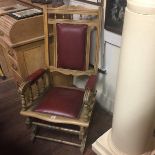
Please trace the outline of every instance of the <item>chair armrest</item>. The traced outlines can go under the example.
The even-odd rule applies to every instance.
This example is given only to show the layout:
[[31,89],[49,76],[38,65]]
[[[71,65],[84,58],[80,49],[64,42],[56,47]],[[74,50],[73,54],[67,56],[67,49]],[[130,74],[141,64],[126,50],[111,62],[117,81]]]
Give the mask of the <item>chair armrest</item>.
[[91,75],[88,80],[85,87],[84,100],[83,100],[85,105],[89,105],[91,102],[92,96],[94,98],[96,95],[95,86],[96,88],[97,76],[95,75]]
[[18,90],[20,94],[23,94],[28,87],[32,87],[30,86],[35,83],[41,76],[43,76],[46,71],[45,69],[39,69],[37,70],[27,77],[25,81],[21,84]]
[[92,111],[93,111],[93,109],[95,101],[96,92],[95,89],[97,80],[97,76],[95,75],[91,75],[88,80],[85,87],[85,91],[83,100],[85,112],[84,113],[84,119],[87,121],[90,119]]
[[46,71],[46,70],[42,68],[40,69],[39,69],[34,72],[26,78],[26,82],[27,81],[31,84],[32,84],[42,76],[43,76],[43,75]]
[[[31,105],[34,100],[35,100],[44,93],[44,92],[49,86],[49,77],[48,70],[43,69],[39,69],[37,70],[26,78],[26,79],[20,86],[18,90],[20,94],[22,103],[22,110],[26,110],[28,107],[28,105]],[[47,80],[46,78],[48,78],[48,82]],[[40,86],[40,82],[42,83]],[[46,74],[47,76],[44,75]]]
[[88,80],[85,87],[85,90],[87,90],[87,89],[91,91],[95,91],[94,90],[96,86],[97,79],[97,75],[91,75]]

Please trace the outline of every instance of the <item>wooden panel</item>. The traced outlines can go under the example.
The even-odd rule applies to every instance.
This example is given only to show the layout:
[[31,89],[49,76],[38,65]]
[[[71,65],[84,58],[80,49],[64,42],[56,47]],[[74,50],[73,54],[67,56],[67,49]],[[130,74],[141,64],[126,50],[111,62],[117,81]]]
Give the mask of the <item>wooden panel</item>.
[[6,76],[10,78],[12,75],[9,69],[8,57],[7,56],[7,52],[0,44],[0,63],[2,68],[5,75]]
[[13,76],[16,83],[18,87],[19,87],[24,80],[22,78],[19,74],[16,73],[18,72],[12,71]]
[[53,72],[52,75],[52,79],[53,83],[51,83],[55,86],[73,86],[73,76],[69,75],[65,75],[57,72]]
[[52,35],[49,39],[49,62],[50,66],[53,66],[54,64],[54,58],[53,60],[54,56],[54,50],[53,52],[54,46],[54,37]]
[[40,16],[36,16],[27,18],[20,20],[14,24],[14,25],[10,31],[10,39],[12,43],[23,42],[21,41],[28,40],[34,38],[39,38],[37,37],[43,36],[43,17],[41,14]]
[[44,49],[43,42],[39,44],[39,41],[34,47],[32,44],[32,47],[28,49],[23,52],[24,56],[25,63],[27,70],[28,74],[30,74],[36,70],[40,68],[43,68],[44,66]]
[[39,41],[24,45],[17,48],[14,48],[14,50],[16,53],[17,61],[19,65],[20,74],[23,79],[26,79],[26,77],[36,70],[40,68],[43,68],[44,66],[44,41],[42,40],[43,41]]
[[31,0],[18,0],[25,3],[36,7],[43,8],[43,5],[39,3],[32,3]]
[[9,62],[11,69],[18,73],[20,76],[20,71],[19,67],[18,62],[16,62],[13,58],[9,56]]
[[16,51],[12,49],[9,49],[8,51],[8,55],[14,59],[17,60],[17,58]]

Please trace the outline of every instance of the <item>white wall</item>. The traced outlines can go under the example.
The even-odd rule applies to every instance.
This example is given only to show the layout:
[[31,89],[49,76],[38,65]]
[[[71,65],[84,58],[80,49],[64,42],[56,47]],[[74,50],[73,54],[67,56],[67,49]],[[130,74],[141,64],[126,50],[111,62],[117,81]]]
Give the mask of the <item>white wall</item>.
[[[105,69],[107,70],[107,74],[105,74],[99,73],[98,77],[97,92],[97,100],[102,107],[108,111],[113,112],[114,100],[116,88],[117,75],[118,71],[119,58],[120,52],[121,40],[121,36],[110,32],[105,30],[104,29],[105,10],[105,6],[107,5],[104,5],[103,22],[103,28],[101,42],[101,47],[99,57],[99,68],[103,70]],[[84,82],[80,82],[83,80],[79,79],[75,79],[74,82],[77,86],[82,87],[84,86]],[[70,0],[65,0],[72,2],[70,3],[75,5],[82,4],[83,6],[83,3],[77,2]],[[88,5],[91,7],[92,7],[92,5]],[[93,60],[92,58],[91,62]],[[93,53],[92,56],[93,58]]]
[[[110,112],[113,112],[114,103],[116,88],[117,78],[119,61],[121,42],[121,36],[108,31],[104,29],[104,24],[103,26],[102,39],[103,39],[101,43],[102,43],[102,50],[100,54],[101,58],[100,59],[101,68],[102,70],[106,69],[107,73],[105,74],[99,73],[98,79],[97,90],[97,100],[101,105],[103,108]],[[103,24],[105,20],[105,16],[106,0],[104,0],[104,5]],[[99,66],[100,68],[100,65]]]
[[[99,104],[105,109],[110,112],[113,112],[114,102],[115,95],[116,89],[116,85],[118,70],[119,61],[120,51],[120,47],[119,47],[121,43],[121,36],[114,34],[105,30],[103,31],[104,35],[104,41],[102,41],[104,48],[101,54],[100,54],[102,62],[102,68],[100,69],[106,69],[107,71],[107,73],[105,74],[99,73],[98,76],[97,91],[97,97],[96,97]],[[81,88],[82,88],[85,86],[86,78],[83,82],[84,78],[77,78],[79,79],[74,79],[74,84]]]
[[[104,31],[104,36],[105,34],[104,41],[104,46],[103,65],[103,69],[106,69],[107,73],[105,74],[99,73],[97,89],[98,93],[97,94],[97,99],[101,106],[108,111],[113,112],[114,100],[116,88],[117,75],[118,71],[119,58],[120,52],[120,47],[117,45],[120,45],[121,39],[121,37],[105,30]],[[111,40],[106,40],[109,38]],[[118,43],[120,44],[115,44]]]

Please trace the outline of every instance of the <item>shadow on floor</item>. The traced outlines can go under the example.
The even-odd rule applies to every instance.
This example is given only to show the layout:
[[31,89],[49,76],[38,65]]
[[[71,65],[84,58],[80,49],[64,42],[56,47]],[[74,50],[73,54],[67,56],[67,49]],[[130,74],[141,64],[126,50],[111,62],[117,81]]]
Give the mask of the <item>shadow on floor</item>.
[[[37,141],[33,144],[30,139],[30,135],[31,131],[25,126],[25,118],[21,116],[19,114],[21,106],[20,102],[15,85],[12,81],[8,81],[0,84],[0,140],[0,155],[20,154],[21,155],[80,155],[80,153],[79,148],[62,144],[47,141],[39,140],[35,140]],[[99,137],[110,128],[111,128],[112,120],[112,116],[108,113],[104,111],[98,103],[97,102],[94,112],[88,134],[88,136],[86,144],[85,155],[94,155],[93,151],[91,149],[91,144]]]

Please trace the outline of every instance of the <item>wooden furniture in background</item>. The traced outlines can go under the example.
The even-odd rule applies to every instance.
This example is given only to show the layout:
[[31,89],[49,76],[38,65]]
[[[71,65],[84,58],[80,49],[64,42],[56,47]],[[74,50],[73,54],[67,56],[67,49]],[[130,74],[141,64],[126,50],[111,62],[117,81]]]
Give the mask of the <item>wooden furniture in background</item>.
[[[7,77],[10,78],[12,74],[14,78],[17,83],[18,87],[26,78],[26,77],[37,69],[41,67],[44,67],[44,41],[43,20],[43,15],[40,15],[18,20],[15,19],[6,14],[2,11],[4,13],[0,15],[0,63]],[[6,10],[3,8],[9,8],[13,5],[11,0],[6,0],[8,1],[2,1],[3,6],[0,10]],[[18,1],[14,1],[14,5],[22,5],[27,8],[32,8],[33,6]],[[11,69],[12,73],[10,71]]]
[[26,4],[28,4],[39,8],[43,8],[44,5],[37,3],[32,3],[31,0],[17,0]]
[[9,66],[9,62],[6,50],[6,47],[3,47],[1,44],[0,47],[0,63],[2,71],[4,75],[5,76],[9,78],[13,77],[12,76],[12,74]]
[[26,9],[28,6],[29,8],[29,6],[25,4],[20,2],[21,1],[13,0],[0,0],[0,16],[1,16],[13,11],[18,11],[19,10]]
[[[88,129],[90,122],[95,103],[95,98],[96,92],[95,87],[97,76],[96,76],[98,68],[98,55],[100,44],[101,20],[101,16],[102,8],[91,9],[79,6],[62,6],[58,8],[52,8],[45,4],[44,9],[44,22],[45,44],[45,60],[47,69],[40,69],[31,74],[24,83],[22,83],[19,89],[20,93],[21,93],[22,105],[21,115],[28,117],[26,123],[32,127],[33,131],[33,139],[38,138],[62,143],[79,147],[82,153],[83,153],[87,136]],[[74,142],[53,137],[44,136],[39,132],[38,128],[49,128],[58,131],[71,134],[78,136],[79,141]],[[62,77],[72,75],[70,77],[87,76],[88,80],[84,89],[78,88],[71,83],[67,85],[63,83],[55,82],[58,78],[60,74]],[[89,55],[92,44],[95,44],[94,53],[94,62],[93,67],[89,67]],[[52,41],[53,47],[52,52],[49,50],[50,41]],[[92,41],[91,39],[92,33],[96,34]],[[51,63],[51,54],[55,60]],[[48,39],[52,36],[52,40]],[[49,32],[50,27],[52,31]]]

